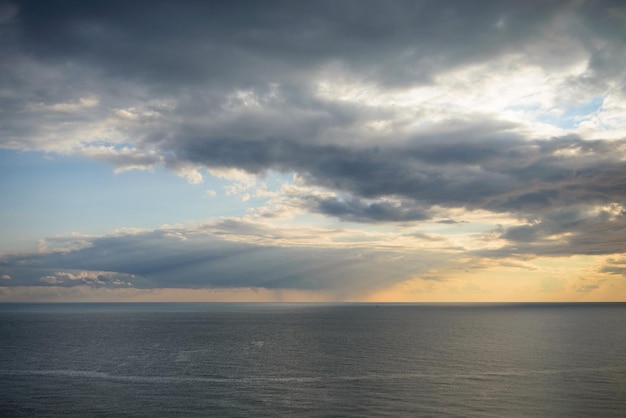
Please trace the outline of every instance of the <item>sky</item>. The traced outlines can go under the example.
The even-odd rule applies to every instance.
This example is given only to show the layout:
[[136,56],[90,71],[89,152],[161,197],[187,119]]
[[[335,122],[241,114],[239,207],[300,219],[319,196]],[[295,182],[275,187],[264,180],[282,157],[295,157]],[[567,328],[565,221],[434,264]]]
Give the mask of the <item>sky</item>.
[[626,301],[626,5],[621,1],[447,1],[94,1],[0,1],[0,301],[345,301],[390,302]]

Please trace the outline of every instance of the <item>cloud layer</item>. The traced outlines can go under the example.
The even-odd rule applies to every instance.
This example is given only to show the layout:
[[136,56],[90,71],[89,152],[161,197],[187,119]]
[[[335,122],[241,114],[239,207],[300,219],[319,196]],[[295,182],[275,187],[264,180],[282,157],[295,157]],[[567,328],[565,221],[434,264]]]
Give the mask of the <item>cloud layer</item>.
[[[164,167],[194,183],[229,172],[259,180],[273,172],[295,177],[294,183],[271,192],[270,204],[256,210],[268,219],[287,213],[327,218],[324,222],[362,224],[364,228],[395,227],[396,240],[428,235],[411,229],[420,224],[459,225],[484,213],[493,218],[477,227],[482,245],[466,245],[464,235],[449,246],[470,259],[623,253],[626,192],[626,9],[620,1],[494,2],[435,1],[343,2],[141,2],[24,1],[2,3],[0,7],[0,108],[0,148],[74,155],[106,162],[118,171]],[[88,246],[68,252],[8,256],[1,273],[29,285],[151,286],[246,287],[317,289],[359,287],[371,289],[427,273],[418,256],[404,267],[392,267],[393,253],[373,251],[377,263],[355,261],[363,252],[340,247],[316,251],[233,240],[208,234],[200,240],[177,241],[157,229],[149,234],[94,238]],[[449,260],[447,249],[438,256],[425,250],[434,259]],[[416,248],[426,248],[433,240],[421,239]],[[615,273],[620,267],[606,266],[605,273]]]
[[[122,232],[104,237],[61,238],[47,241],[37,253],[5,256],[0,265],[8,277],[20,277],[19,283],[9,283],[16,286],[82,286],[120,288],[252,288],[326,290],[345,295],[371,291],[396,282],[409,279],[420,273],[426,274],[436,260],[442,260],[448,256],[425,250],[418,255],[399,245],[392,247],[385,236],[370,237],[368,245],[347,243],[351,233],[328,230],[292,229],[277,230],[257,223],[232,220],[200,225],[194,228],[166,227],[153,231]],[[329,239],[319,239],[325,233]]]

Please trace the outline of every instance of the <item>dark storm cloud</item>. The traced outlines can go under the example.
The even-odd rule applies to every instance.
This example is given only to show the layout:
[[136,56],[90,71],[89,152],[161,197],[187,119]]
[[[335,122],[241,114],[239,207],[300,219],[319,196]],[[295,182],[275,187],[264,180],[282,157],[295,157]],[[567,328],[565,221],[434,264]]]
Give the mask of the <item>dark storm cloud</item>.
[[[429,78],[441,68],[484,59],[534,36],[534,28],[550,21],[560,9],[569,7],[567,2],[554,2],[547,6],[542,2],[526,3],[522,6],[509,2],[483,2],[479,8],[472,2],[445,1],[343,2],[325,1],[307,2],[273,1],[260,3],[247,1],[220,2],[170,1],[133,2],[19,1],[19,32],[23,48],[48,60],[82,60],[104,69],[113,75],[146,78],[164,85],[174,82],[251,82],[263,80],[277,70],[280,77],[309,71],[310,67],[337,60],[375,80],[395,84]],[[508,18],[508,26],[505,32],[490,30],[498,18]]]
[[[21,48],[45,60],[80,61],[101,69],[108,75],[148,82],[164,88],[199,83],[250,85],[266,81],[274,76],[289,85],[288,81],[302,81],[302,75],[329,62],[338,62],[373,82],[399,86],[428,80],[442,70],[473,62],[482,62],[495,55],[529,48],[561,14],[575,13],[579,24],[569,29],[568,35],[578,40],[587,40],[582,45],[592,52],[591,68],[602,77],[620,70],[614,58],[609,55],[611,44],[625,41],[620,19],[610,19],[620,2],[530,1],[483,1],[479,3],[464,1],[315,1],[311,2],[271,1],[264,2],[242,1],[223,2],[217,1],[133,1],[82,2],[78,1],[20,1],[19,6],[17,37]],[[548,39],[544,49],[535,48],[529,57],[550,65],[561,65],[569,56],[557,39]],[[592,41],[596,36],[610,41],[601,45]]]

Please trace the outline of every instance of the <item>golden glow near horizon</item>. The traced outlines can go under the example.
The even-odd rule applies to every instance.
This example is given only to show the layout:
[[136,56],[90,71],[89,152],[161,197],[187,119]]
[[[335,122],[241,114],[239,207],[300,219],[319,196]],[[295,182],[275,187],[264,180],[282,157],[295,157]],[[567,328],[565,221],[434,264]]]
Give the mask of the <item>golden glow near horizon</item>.
[[571,301],[582,302],[617,302],[626,300],[626,284],[620,275],[596,272],[607,260],[607,256],[573,256],[565,257],[540,258],[522,262],[502,260],[491,266],[472,267],[468,270],[446,271],[430,271],[428,275],[403,281],[381,289],[359,295],[352,292],[315,291],[289,289],[240,288],[226,289],[194,289],[172,288],[146,289],[127,288],[123,289],[94,288],[89,286],[63,287],[45,287],[37,286],[4,288],[0,296],[0,302],[70,302],[74,301],[107,302],[121,301],[128,302],[328,302],[448,302],[563,302]]
[[590,256],[573,256],[575,257],[540,258],[518,265],[508,265],[504,260],[500,265],[446,275],[446,280],[439,280],[417,278],[398,284],[389,289],[385,289],[368,296],[365,301],[378,302],[530,302],[561,302],[572,301],[579,302],[624,301],[626,297],[626,284],[620,276],[597,273],[598,268],[602,265],[606,257]]

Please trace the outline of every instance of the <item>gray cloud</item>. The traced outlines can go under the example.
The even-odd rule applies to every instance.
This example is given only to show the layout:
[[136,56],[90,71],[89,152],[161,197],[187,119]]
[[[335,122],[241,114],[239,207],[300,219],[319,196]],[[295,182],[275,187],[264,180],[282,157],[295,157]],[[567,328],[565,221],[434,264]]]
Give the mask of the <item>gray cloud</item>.
[[258,234],[269,235],[270,231],[251,224],[232,221],[207,226],[206,231],[157,230],[138,234],[123,234],[82,240],[80,248],[51,250],[44,252],[7,255],[0,262],[0,274],[12,277],[5,286],[68,286],[156,288],[224,288],[261,287],[269,289],[282,289],[329,290],[343,294],[357,288],[361,291],[373,290],[385,285],[410,278],[416,274],[427,272],[438,257],[425,251],[418,255],[373,249],[355,248],[298,246],[290,245],[251,244],[232,240],[233,235],[245,233],[249,242]]
[[[624,254],[624,243],[626,239],[626,214],[618,207],[609,207],[599,208],[589,205],[581,204],[575,207],[554,209],[545,213],[536,215],[535,222],[528,225],[518,226],[498,231],[499,237],[508,241],[507,245],[495,250],[482,250],[474,253],[479,256],[493,258],[514,256],[525,258],[536,256],[566,256],[575,254],[594,255]],[[612,273],[619,273],[621,266],[617,265],[606,265],[601,272]]]
[[[179,158],[209,167],[238,167],[257,174],[270,169],[286,172],[298,171],[308,183],[351,194],[360,198],[375,199],[386,197],[400,197],[415,204],[414,220],[420,205],[427,206],[436,205],[474,209],[483,208],[498,212],[541,213],[551,209],[579,204],[624,203],[626,178],[626,164],[622,158],[622,144],[618,142],[586,141],[573,137],[534,141],[514,137],[503,139],[486,134],[481,140],[462,142],[444,134],[429,142],[419,138],[405,146],[382,150],[377,148],[357,149],[333,145],[299,144],[288,140],[272,139],[245,140],[200,138],[188,142],[178,141],[171,151],[181,153]],[[311,207],[316,211],[333,215],[346,214],[355,210],[362,213],[354,218],[368,218],[365,210],[357,204],[350,205],[319,201]],[[573,149],[579,150],[577,155],[567,156],[560,155]],[[376,214],[372,211],[372,220],[376,220]],[[400,215],[394,220],[406,220]]]
[[[140,77],[160,84],[206,82],[257,82],[272,74],[298,76],[321,64],[337,61],[376,82],[400,85],[429,79],[439,71],[470,62],[480,62],[510,50],[535,49],[529,57],[557,66],[568,60],[572,48],[562,48],[562,39],[544,39],[545,30],[559,30],[559,21],[570,16],[579,24],[569,29],[567,34],[592,53],[591,68],[601,76],[617,71],[614,59],[606,55],[611,45],[597,46],[593,38],[609,39],[617,43],[624,38],[620,20],[611,17],[619,2],[540,2],[486,1],[478,7],[472,2],[444,1],[341,2],[325,1],[307,2],[271,1],[260,4],[253,2],[170,2],[166,1],[132,2],[112,1],[94,4],[66,1],[49,2],[23,1],[19,3],[19,37],[22,47],[32,53],[50,60],[75,59],[88,62],[118,77]],[[542,41],[542,49],[535,48]]]
[[617,275],[626,276],[626,259],[611,259],[599,270],[603,273],[607,273]]
[[430,217],[423,211],[411,204],[405,204],[386,201],[378,202],[366,202],[352,198],[345,200],[338,199],[334,197],[326,198],[320,198],[316,196],[308,196],[306,199],[306,206],[309,211],[336,217],[343,220],[361,222],[395,222],[424,220]]

